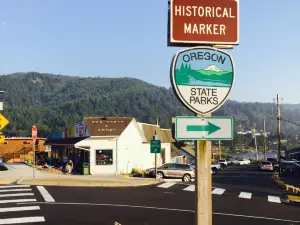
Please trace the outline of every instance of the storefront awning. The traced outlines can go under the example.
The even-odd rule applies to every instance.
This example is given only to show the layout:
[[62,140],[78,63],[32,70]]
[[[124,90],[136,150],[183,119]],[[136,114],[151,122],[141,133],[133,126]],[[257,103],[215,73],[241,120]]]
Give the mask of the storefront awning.
[[68,146],[72,145],[73,146],[77,143],[87,138],[88,137],[78,137],[74,138],[70,138],[58,139],[47,140],[44,145],[56,146],[57,145],[64,146]]

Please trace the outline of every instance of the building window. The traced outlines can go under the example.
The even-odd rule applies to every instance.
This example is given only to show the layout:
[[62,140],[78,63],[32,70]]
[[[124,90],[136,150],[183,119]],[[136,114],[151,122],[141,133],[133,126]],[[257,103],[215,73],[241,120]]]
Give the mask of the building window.
[[101,150],[96,150],[96,165],[112,165],[113,163],[113,150],[111,149],[103,149]]

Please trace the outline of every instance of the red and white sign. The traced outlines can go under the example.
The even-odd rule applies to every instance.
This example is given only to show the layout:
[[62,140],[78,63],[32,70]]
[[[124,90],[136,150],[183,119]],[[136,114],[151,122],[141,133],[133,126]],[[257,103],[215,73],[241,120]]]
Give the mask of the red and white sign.
[[80,124],[79,127],[79,136],[82,137],[84,133],[84,128],[82,124]]
[[36,126],[33,126],[32,129],[32,138],[35,144],[37,137],[37,130]]
[[170,43],[174,44],[175,43],[205,44],[236,45],[239,43],[239,0],[170,0]]

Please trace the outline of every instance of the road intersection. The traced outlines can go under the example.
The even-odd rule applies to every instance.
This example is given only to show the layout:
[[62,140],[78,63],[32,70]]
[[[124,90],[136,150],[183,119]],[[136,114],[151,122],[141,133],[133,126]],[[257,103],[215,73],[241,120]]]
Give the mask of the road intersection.
[[[148,186],[111,188],[107,187],[85,187],[29,186],[0,187],[0,190],[15,190],[0,194],[0,224],[13,224],[7,222],[19,222],[14,224],[49,224],[63,225],[70,224],[112,224],[116,222],[122,225],[161,225],[171,225],[194,224],[195,214],[195,198],[194,183],[174,182],[170,181]],[[255,167],[243,167],[238,166],[227,168],[213,176],[212,198],[213,204],[213,225],[236,225],[241,224],[250,225],[270,225],[291,225],[300,224],[300,207],[289,204],[286,200],[285,195],[271,180],[271,173],[264,173],[257,171]],[[20,193],[31,194],[27,196],[2,196],[9,193],[14,194]],[[7,201],[11,198],[24,199],[17,202],[1,202],[2,199]],[[16,191],[16,190],[27,190],[28,191]],[[245,174],[239,177],[238,174]],[[11,208],[9,212],[6,208]],[[20,217],[24,219],[15,219]]]

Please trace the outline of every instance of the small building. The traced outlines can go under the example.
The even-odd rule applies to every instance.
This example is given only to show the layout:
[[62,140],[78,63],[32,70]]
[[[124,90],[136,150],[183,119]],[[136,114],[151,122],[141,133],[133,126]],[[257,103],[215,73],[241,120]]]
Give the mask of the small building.
[[176,141],[172,138],[172,133],[170,129],[163,129],[156,125],[138,122],[138,124],[144,135],[146,139],[146,140],[143,144],[143,150],[146,159],[143,168],[147,168],[155,166],[155,154],[151,153],[150,150],[150,142],[156,134],[161,142],[161,153],[157,155],[157,166],[159,166],[165,163],[167,163],[171,162],[171,144]]
[[114,174],[131,173],[132,169],[146,169],[155,166],[155,154],[150,153],[150,142],[156,132],[162,143],[162,150],[161,154],[157,154],[157,164],[160,165],[163,163],[170,162],[171,143],[174,141],[170,130],[160,128],[150,124],[138,123],[135,118],[127,117],[84,117],[82,122],[68,126],[59,134],[51,135],[45,144],[51,148],[51,154],[53,158],[59,158],[65,164],[70,158],[74,163],[75,169],[79,170],[85,162],[89,163],[89,168],[90,174]]
[[[6,162],[10,163],[17,162],[23,162],[27,160],[33,160],[33,139],[30,137],[13,137],[9,138],[5,138],[4,143],[0,145],[0,158],[1,158]],[[41,154],[48,154],[44,145],[46,138],[37,138],[35,145],[35,149],[36,153],[37,156]]]
[[294,159],[295,160],[299,160],[300,162],[300,148],[294,148],[296,149],[291,149],[286,151],[286,158],[290,160]]

